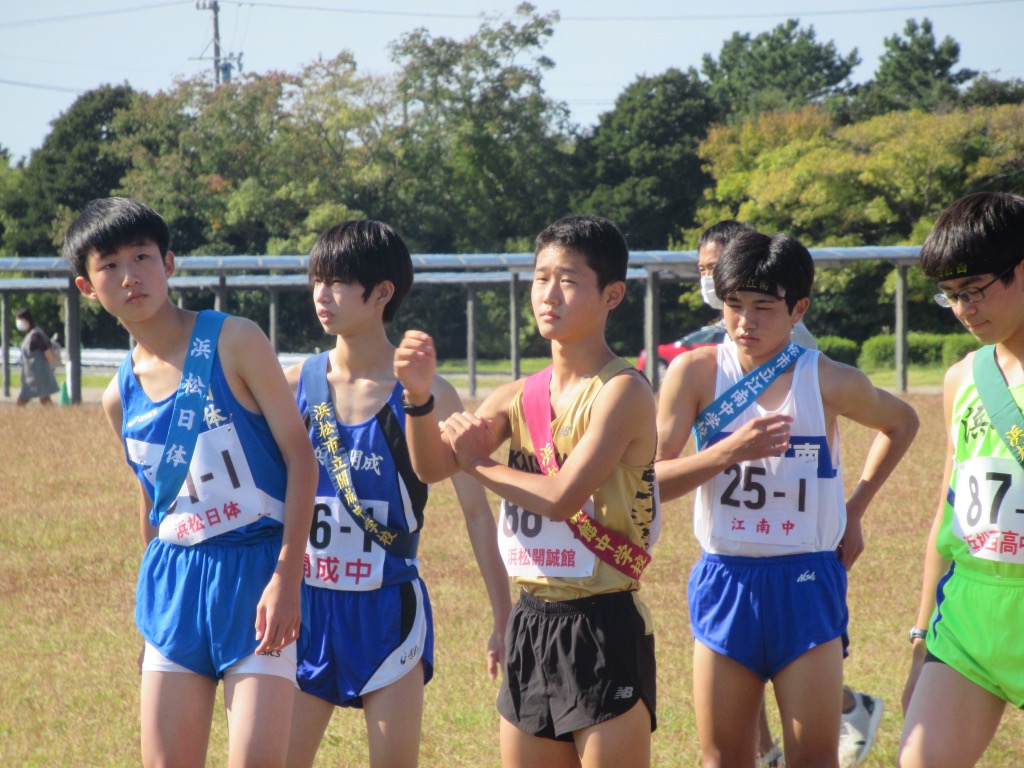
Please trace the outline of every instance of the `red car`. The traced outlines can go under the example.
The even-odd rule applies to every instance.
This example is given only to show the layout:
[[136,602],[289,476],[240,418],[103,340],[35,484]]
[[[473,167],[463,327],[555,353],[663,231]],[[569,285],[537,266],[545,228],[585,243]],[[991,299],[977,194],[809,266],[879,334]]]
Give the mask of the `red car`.
[[[712,326],[706,326],[685,335],[672,343],[658,345],[658,356],[659,378],[663,377],[669,363],[676,357],[688,351],[701,347],[720,344],[726,337],[726,331],[723,325],[716,325]],[[643,349],[638,356],[637,366],[642,372],[646,370],[647,352]]]

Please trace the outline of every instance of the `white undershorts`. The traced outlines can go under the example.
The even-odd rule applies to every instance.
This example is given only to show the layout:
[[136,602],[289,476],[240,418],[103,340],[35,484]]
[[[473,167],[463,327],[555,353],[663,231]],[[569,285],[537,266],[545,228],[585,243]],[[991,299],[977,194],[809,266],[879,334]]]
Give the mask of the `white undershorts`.
[[[246,674],[268,675],[281,677],[295,681],[297,658],[296,644],[294,642],[279,650],[257,655],[253,654],[238,661],[225,670],[224,677]],[[142,672],[157,672],[196,673],[170,660],[148,642],[146,642],[142,665]]]

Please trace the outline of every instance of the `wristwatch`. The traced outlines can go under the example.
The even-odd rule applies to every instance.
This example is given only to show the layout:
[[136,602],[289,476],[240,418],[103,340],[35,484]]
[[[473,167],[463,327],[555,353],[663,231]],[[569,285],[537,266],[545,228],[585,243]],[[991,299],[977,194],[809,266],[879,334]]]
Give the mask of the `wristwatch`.
[[912,644],[916,639],[925,639],[927,635],[927,630],[919,628],[915,626],[910,628],[909,633],[909,640]]

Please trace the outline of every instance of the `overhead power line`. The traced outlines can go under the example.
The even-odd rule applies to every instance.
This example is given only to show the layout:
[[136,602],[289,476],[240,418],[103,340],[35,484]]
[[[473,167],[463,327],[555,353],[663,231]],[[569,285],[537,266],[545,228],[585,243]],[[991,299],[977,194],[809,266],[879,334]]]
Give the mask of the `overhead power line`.
[[[735,20],[758,18],[817,16],[826,16],[937,10],[1020,3],[1024,0],[961,0],[960,2],[911,4],[899,6],[887,6],[824,10],[814,8],[801,10],[762,12],[692,14],[671,14],[644,16],[632,15],[613,15],[589,16],[561,15],[560,20],[564,22],[653,22]],[[466,14],[429,12],[418,10],[402,11],[367,8],[341,8],[316,5],[267,2],[259,0],[221,0],[222,4],[229,5],[348,14],[420,18],[440,18],[478,20],[482,14]]]
[[80,93],[81,89],[56,86],[12,80],[0,78],[0,84],[7,85],[30,88],[40,90],[47,90],[70,93]]
[[9,28],[79,20],[89,18],[117,15],[122,15],[126,13],[143,11],[174,6],[181,6],[180,1],[170,1],[141,6],[131,6],[123,8],[99,11],[68,14],[57,16],[45,17],[7,21],[0,21],[0,28]]
[[[1023,3],[1024,0],[962,0],[949,3],[927,3],[825,10],[815,8],[765,12],[651,15],[653,16],[622,15],[584,16],[562,15],[561,22],[680,22],[734,20],[765,18],[855,15],[900,12],[927,11]],[[227,5],[345,14],[397,17],[479,20],[483,14],[446,13],[417,10],[404,11],[367,8],[341,8],[315,5],[266,2],[259,0],[219,0],[223,5]],[[106,10],[18,20],[0,21],[0,29],[56,23],[145,11],[161,8],[182,6],[180,0],[171,0],[164,2]]]

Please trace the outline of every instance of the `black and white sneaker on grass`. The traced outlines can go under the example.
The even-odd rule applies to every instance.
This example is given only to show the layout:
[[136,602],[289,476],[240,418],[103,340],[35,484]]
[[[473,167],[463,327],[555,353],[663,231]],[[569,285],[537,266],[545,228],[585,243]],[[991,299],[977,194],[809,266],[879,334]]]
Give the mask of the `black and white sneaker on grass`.
[[842,713],[839,748],[839,760],[841,768],[852,768],[862,763],[872,748],[883,711],[883,700],[879,697],[875,697],[861,692],[851,691],[855,704],[853,710]]

